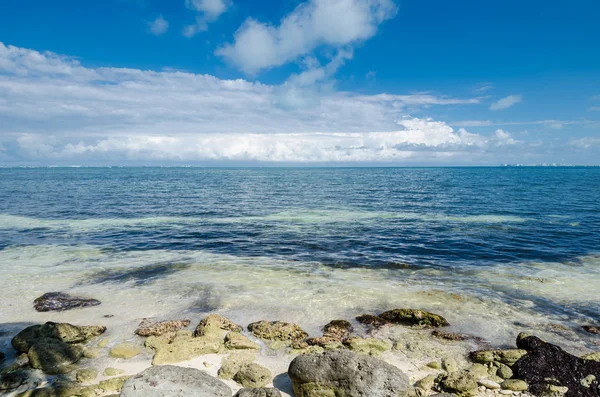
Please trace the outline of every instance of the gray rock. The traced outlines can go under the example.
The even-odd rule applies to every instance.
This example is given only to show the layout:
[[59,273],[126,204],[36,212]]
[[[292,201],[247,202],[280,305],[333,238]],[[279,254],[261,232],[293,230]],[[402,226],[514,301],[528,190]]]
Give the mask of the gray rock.
[[399,369],[383,361],[373,357],[359,354],[344,350],[336,350],[317,355],[302,355],[295,358],[290,365],[288,372],[296,397],[338,396],[353,397],[367,396],[372,397],[395,397],[409,389],[410,385],[408,377]]
[[280,391],[274,388],[243,388],[236,393],[234,397],[282,397]]
[[186,368],[166,365],[164,366],[157,366],[149,368],[127,380],[123,386],[120,397],[130,397],[134,396],[145,397],[185,397],[189,396],[200,397],[230,397],[233,391],[224,383],[202,371],[191,368]]
[[34,307],[37,312],[60,311],[64,311],[73,309],[100,305],[102,303],[95,299],[91,299],[80,297],[75,297],[65,293],[59,292],[49,292],[34,300]]

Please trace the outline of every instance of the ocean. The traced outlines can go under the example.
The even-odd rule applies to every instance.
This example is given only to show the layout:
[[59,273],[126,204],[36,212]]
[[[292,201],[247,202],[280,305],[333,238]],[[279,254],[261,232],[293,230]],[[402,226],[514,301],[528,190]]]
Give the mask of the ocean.
[[[600,324],[600,168],[576,167],[404,168],[197,168],[109,167],[105,168],[0,168],[0,351],[8,345],[10,334],[28,324],[51,320],[107,324],[115,329],[134,327],[143,318],[199,318],[206,313],[222,313],[242,324],[263,319],[293,321],[314,334],[327,321],[402,307],[426,309],[446,316],[453,331],[471,333],[499,346],[510,346],[519,331],[533,333],[573,350],[597,347],[597,338],[581,330],[581,324]],[[101,306],[59,313],[36,313],[31,301],[49,291],[61,291],[102,300]]]

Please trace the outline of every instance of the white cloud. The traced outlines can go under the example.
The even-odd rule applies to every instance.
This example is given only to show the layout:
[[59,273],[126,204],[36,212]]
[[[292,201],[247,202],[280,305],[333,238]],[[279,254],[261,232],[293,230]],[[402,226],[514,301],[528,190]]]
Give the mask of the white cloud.
[[518,141],[514,140],[509,133],[501,129],[497,129],[495,133],[496,143],[499,145],[513,145],[518,143]]
[[585,138],[575,139],[570,141],[570,144],[575,147],[583,149],[598,148],[600,148],[600,138],[594,137],[583,137]]
[[522,100],[522,96],[520,95],[512,95],[505,97],[495,102],[490,106],[490,110],[496,111],[497,110],[501,110],[509,108],[516,104],[521,102]]
[[187,8],[199,13],[194,24],[185,26],[182,31],[183,36],[190,38],[201,32],[208,30],[208,23],[214,22],[231,7],[232,3],[228,0],[186,0],[185,3]]
[[234,43],[225,45],[216,51],[217,55],[221,56],[245,72],[251,74],[296,60],[300,56],[310,53],[316,48],[322,45],[338,48],[358,43],[374,36],[380,24],[396,15],[398,9],[392,0],[309,0],[299,6],[281,20],[278,26],[269,25],[251,18],[247,19],[234,35]]
[[591,111],[600,111],[600,107],[598,106],[593,106],[588,109]]
[[169,27],[169,23],[164,19],[162,15],[158,16],[154,21],[148,23],[148,28],[150,33],[157,36],[161,35],[167,32],[167,31]]

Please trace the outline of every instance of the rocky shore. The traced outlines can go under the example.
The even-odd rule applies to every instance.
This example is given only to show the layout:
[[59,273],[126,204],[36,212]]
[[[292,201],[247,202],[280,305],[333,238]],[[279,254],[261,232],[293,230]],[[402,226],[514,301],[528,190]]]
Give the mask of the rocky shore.
[[[358,313],[355,319],[336,319],[323,326],[321,335],[309,335],[300,325],[281,321],[261,320],[244,326],[215,313],[196,319],[146,319],[129,331],[131,338],[127,340],[114,340],[105,326],[47,322],[22,328],[11,340],[11,350],[0,352],[0,395],[26,397],[166,396],[267,397],[287,396],[306,397],[420,397],[439,394],[462,397],[483,396],[505,396],[600,397],[600,351],[577,357],[532,335],[520,334],[512,348],[497,348],[474,336],[447,331],[449,323],[442,315],[417,309],[401,308],[379,313]],[[47,294],[34,302],[43,311],[58,311],[97,305],[96,301],[86,301],[63,294]],[[598,327],[589,325],[591,334]]]

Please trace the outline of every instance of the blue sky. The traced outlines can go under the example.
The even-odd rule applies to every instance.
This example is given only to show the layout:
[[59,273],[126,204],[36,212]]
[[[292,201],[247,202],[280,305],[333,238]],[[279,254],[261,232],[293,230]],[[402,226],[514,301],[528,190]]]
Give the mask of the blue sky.
[[109,0],[100,2],[4,0],[0,11],[0,164],[300,164],[493,165],[503,163],[534,163],[599,164],[600,156],[600,3],[593,1],[518,1],[317,0],[296,1],[188,0]]

